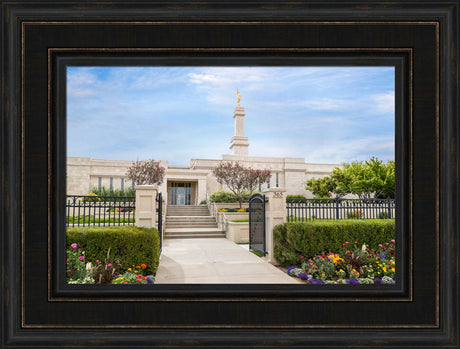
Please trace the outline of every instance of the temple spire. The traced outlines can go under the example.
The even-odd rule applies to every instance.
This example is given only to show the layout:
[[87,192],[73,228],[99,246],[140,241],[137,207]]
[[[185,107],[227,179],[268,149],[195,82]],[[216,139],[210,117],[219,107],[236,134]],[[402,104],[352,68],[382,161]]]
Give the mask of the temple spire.
[[240,104],[241,94],[237,88],[238,102],[238,106],[235,108],[233,117],[235,120],[235,126],[234,135],[231,141],[230,149],[231,149],[234,155],[239,155],[248,156],[248,148],[249,144],[248,141],[248,137],[245,137],[244,132],[244,120],[245,114],[244,107],[241,107]]

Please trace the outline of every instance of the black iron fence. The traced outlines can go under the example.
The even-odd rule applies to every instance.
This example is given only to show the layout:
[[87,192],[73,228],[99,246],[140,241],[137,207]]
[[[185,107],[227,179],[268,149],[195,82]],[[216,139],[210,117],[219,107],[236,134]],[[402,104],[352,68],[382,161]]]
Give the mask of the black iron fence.
[[66,206],[66,222],[67,226],[103,226],[126,225],[133,225],[135,221],[135,197],[120,197],[98,196],[86,195],[88,196],[72,195],[67,195]]
[[160,242],[160,253],[162,252],[163,236],[163,208],[162,193],[158,193],[157,196],[156,200],[157,204],[157,226],[159,234]]
[[316,219],[386,219],[395,217],[395,199],[344,199],[337,198],[333,199],[286,199],[287,209],[287,221],[291,222]]

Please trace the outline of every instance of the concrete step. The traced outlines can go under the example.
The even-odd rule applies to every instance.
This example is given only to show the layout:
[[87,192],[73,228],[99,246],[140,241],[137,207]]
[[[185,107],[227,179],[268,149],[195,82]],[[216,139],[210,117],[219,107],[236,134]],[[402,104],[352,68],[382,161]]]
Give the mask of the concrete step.
[[171,216],[210,216],[209,212],[188,212],[190,211],[185,212],[181,212],[175,211],[173,212],[167,211],[167,215],[168,217]]
[[170,228],[164,230],[164,238],[202,238],[204,237],[209,238],[214,237],[225,238],[225,232],[221,230],[214,228],[195,228],[183,229],[179,228],[169,229]]
[[196,225],[183,226],[177,225],[169,225],[165,226],[165,229],[182,229],[186,228],[195,229],[201,228],[210,229],[216,229],[219,227],[216,225],[198,225],[198,224]]
[[188,216],[184,215],[180,215],[176,216],[172,215],[170,215],[169,214],[168,219],[177,220],[184,220],[201,219],[215,219],[214,217],[209,215],[205,216],[201,216],[189,215]]
[[171,205],[167,207],[167,216],[210,216],[210,213],[207,207],[208,206],[179,206]]
[[170,220],[169,217],[164,221],[167,223],[182,223],[186,224],[191,223],[216,223],[216,220],[211,217],[212,219],[171,219]]
[[192,216],[194,217],[186,216],[181,217],[179,216],[168,216],[166,220],[166,222],[186,223],[201,222],[216,222],[216,218],[209,216],[198,217],[200,216]]
[[209,225],[214,226],[212,225],[217,225],[216,221],[198,221],[180,222],[170,221],[166,221],[165,226],[172,225],[183,226],[181,227],[187,228],[188,226],[201,225]]
[[204,234],[186,235],[182,234],[180,235],[166,236],[166,234],[164,238],[171,239],[176,239],[195,238],[226,238],[226,235],[224,234]]

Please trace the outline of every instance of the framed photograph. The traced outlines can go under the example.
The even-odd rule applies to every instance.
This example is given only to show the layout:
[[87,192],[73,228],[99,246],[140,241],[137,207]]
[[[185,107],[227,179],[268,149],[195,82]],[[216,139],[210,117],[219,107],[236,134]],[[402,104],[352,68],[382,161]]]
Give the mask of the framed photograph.
[[[156,2],[23,2],[14,0],[2,3],[2,184],[2,347],[213,347],[408,347],[417,348],[458,347],[458,112],[457,108],[458,36],[458,0],[436,3],[398,1],[394,2],[259,2],[239,3],[211,1],[183,3],[178,1]],[[196,116],[185,105],[186,83],[200,85],[203,91],[217,91],[231,79],[234,132],[227,160],[247,156],[248,141],[243,126],[245,96],[242,85],[264,73],[268,99],[259,99],[260,116],[247,125],[271,138],[270,152],[290,161],[304,183],[304,165],[281,151],[279,134],[305,146],[321,154],[321,134],[302,137],[298,133],[316,129],[308,114],[292,117],[296,91],[288,88],[289,83],[301,87],[314,70],[342,72],[341,76],[317,87],[332,93],[305,105],[318,113],[317,120],[326,120],[319,111],[333,99],[336,117],[330,125],[333,136],[355,128],[356,135],[368,132],[364,124],[374,127],[363,147],[376,143],[383,155],[390,148],[395,173],[394,204],[380,218],[394,218],[395,264],[378,268],[394,269],[388,283],[369,285],[259,282],[176,282],[116,285],[68,282],[68,249],[79,249],[65,237],[70,218],[69,193],[82,208],[96,202],[89,224],[114,221],[131,224],[129,215],[135,211],[136,222],[149,221],[161,231],[162,217],[144,213],[137,196],[135,210],[127,199],[122,206],[77,191],[84,177],[83,187],[133,187],[143,183],[126,182],[122,175],[107,175],[103,167],[118,168],[116,163],[130,146],[140,148],[147,125],[166,152],[182,141],[191,150],[190,135],[199,133],[207,150],[220,142],[223,124]],[[163,189],[166,205],[185,206],[208,200],[210,184],[205,160],[178,168],[186,154],[177,155],[167,169]],[[271,237],[278,221],[275,200],[286,201],[287,174],[281,170],[262,190],[267,196],[265,227]],[[368,88],[375,104],[366,103],[352,127],[337,123],[352,119],[346,107],[360,100]],[[277,241],[267,238],[248,247],[270,261],[274,257]],[[109,124],[120,122],[123,102],[141,105],[128,128]],[[86,171],[84,155],[105,158],[104,147],[116,149],[117,158],[99,161],[98,169]],[[376,116],[374,121],[364,120],[368,109],[391,108],[391,119]],[[164,87],[149,91],[148,79],[164,82]],[[232,114],[215,103],[212,115]],[[341,148],[353,147],[351,141],[328,152],[347,153]],[[162,232],[152,245],[165,249]],[[287,114],[270,120],[270,108]],[[174,119],[173,113],[188,113],[194,118]],[[79,156],[78,147],[97,151]],[[374,84],[356,83],[358,74]],[[139,258],[132,267],[147,268]],[[183,106],[176,112],[169,108],[172,103]],[[151,104],[142,117],[142,103]],[[270,129],[267,124],[279,122],[280,126]],[[190,105],[205,109],[200,101]],[[268,90],[274,86],[284,93]],[[148,116],[153,109],[157,117]]]

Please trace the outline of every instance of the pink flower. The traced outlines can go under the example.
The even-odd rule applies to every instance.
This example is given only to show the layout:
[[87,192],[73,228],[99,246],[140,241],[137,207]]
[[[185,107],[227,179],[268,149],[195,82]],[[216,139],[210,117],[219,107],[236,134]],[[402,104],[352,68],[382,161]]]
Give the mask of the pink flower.
[[138,278],[140,279],[137,279],[138,282],[142,282],[142,279]]
[[391,240],[392,243],[396,243],[395,242],[394,238],[393,240]]
[[384,244],[387,246],[390,244],[387,242]]
[[111,267],[112,267],[112,264],[110,263],[106,266]]
[[80,256],[79,259],[81,261],[85,260],[84,259],[84,256]]
[[77,247],[77,245],[78,244],[75,243],[71,244],[71,247],[74,249],[78,248]]
[[381,244],[379,244],[378,247],[383,247],[383,245]]
[[349,244],[348,240],[347,242],[346,240],[345,244]]
[[70,262],[70,260],[68,259],[66,259],[66,262]]
[[299,257],[302,259],[305,257],[303,256]]
[[145,275],[144,280],[147,280],[147,277]]
[[100,261],[99,260],[95,260],[96,263],[100,263]]

